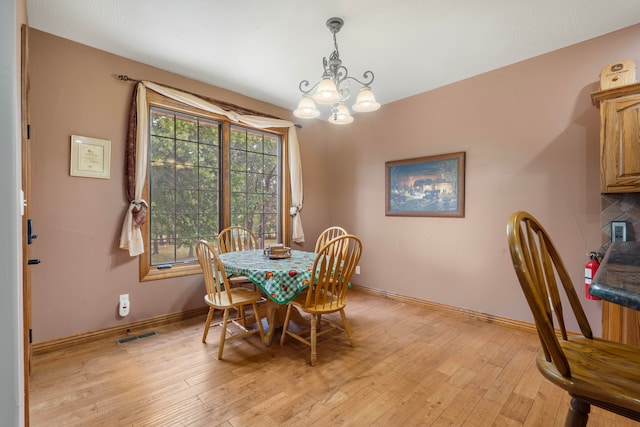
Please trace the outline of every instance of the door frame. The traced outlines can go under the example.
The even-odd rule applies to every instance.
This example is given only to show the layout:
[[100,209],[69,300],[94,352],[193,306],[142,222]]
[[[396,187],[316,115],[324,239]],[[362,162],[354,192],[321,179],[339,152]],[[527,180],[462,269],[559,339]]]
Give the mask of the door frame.
[[23,323],[23,357],[24,407],[24,418],[25,426],[29,426],[30,419],[29,414],[29,379],[31,371],[31,328],[32,324],[31,297],[31,274],[29,262],[30,256],[30,250],[28,242],[28,231],[27,222],[30,217],[31,209],[31,168],[30,143],[29,135],[30,131],[30,110],[29,106],[30,96],[29,69],[28,40],[28,27],[23,24],[21,28],[21,155],[22,169],[21,173],[22,183],[24,211],[22,217],[22,281],[23,305],[22,309]]

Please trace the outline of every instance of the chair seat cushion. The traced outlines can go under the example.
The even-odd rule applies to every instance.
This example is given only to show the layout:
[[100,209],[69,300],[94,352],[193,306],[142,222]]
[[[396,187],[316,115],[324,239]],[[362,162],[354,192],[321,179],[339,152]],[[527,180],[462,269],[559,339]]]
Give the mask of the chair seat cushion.
[[537,363],[539,371],[549,380],[565,389],[570,393],[579,397],[589,396],[586,400],[591,400],[593,404],[604,403],[609,403],[621,408],[625,408],[640,414],[640,347],[622,344],[596,338],[591,339],[580,336],[570,336],[568,340],[559,340],[567,358],[571,371],[571,378],[565,378],[557,370],[552,362],[547,362],[543,351],[538,352]]

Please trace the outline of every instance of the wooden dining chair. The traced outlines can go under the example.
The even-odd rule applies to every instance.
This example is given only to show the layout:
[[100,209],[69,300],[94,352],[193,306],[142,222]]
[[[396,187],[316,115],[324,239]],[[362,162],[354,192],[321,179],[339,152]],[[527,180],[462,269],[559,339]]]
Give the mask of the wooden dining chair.
[[[572,282],[560,257],[548,234],[539,222],[527,212],[516,212],[511,215],[507,227],[508,243],[515,271],[534,318],[542,348],[536,359],[538,369],[545,378],[568,392],[571,397],[571,401],[566,420],[566,426],[586,426],[591,404],[640,422],[640,348],[595,338]],[[581,334],[569,333],[566,328],[559,288],[563,290],[570,307],[578,323]]]
[[[251,230],[241,226],[231,226],[222,230],[218,235],[216,244],[219,253],[223,253],[248,250],[254,250],[259,249],[259,245],[258,240]],[[248,287],[257,290],[257,287],[246,276],[238,276],[230,275],[229,280],[231,286],[239,286]],[[238,307],[238,313],[243,325],[246,326],[247,322],[246,314],[243,307]],[[265,302],[264,299],[260,301]]]
[[234,251],[251,250],[259,249],[259,246],[257,238],[250,229],[240,226],[231,226],[224,229],[218,234],[217,241],[217,245],[219,253],[225,253]]
[[314,252],[318,253],[323,246],[331,240],[339,236],[348,234],[346,230],[339,226],[333,226],[324,230],[319,236],[316,242]]
[[[311,365],[315,366],[317,359],[317,337],[337,329],[346,332],[352,347],[355,345],[344,309],[346,305],[346,295],[350,280],[360,259],[362,248],[361,240],[353,235],[347,235],[337,237],[326,244],[318,251],[311,271],[313,272],[308,288],[288,304],[281,339],[281,345],[283,345],[286,337],[288,335],[311,347]],[[310,316],[310,328],[305,331],[298,332],[288,328],[292,312],[295,308]],[[322,315],[339,312],[342,320],[342,325],[328,321]]]
[[[224,345],[227,340],[235,339],[258,333],[264,343],[264,330],[258,315],[257,302],[262,298],[258,291],[242,287],[231,287],[228,280],[224,267],[219,257],[211,244],[204,240],[199,240],[196,246],[196,253],[203,272],[206,289],[205,302],[209,306],[209,310],[201,342],[205,343],[215,310],[223,311],[218,355],[218,359],[222,358]],[[243,307],[248,305],[252,306],[253,312],[256,313],[257,329],[249,329],[243,324],[238,323],[236,318],[229,319],[229,309]],[[230,323],[241,332],[235,333],[227,329]]]

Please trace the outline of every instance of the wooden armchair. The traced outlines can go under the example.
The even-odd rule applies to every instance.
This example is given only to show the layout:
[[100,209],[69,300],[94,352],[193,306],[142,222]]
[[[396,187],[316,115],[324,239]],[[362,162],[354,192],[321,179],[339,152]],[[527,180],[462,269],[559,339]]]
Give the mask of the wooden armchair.
[[[346,303],[346,294],[350,280],[360,259],[362,248],[361,241],[354,235],[343,235],[332,240],[321,248],[316,257],[312,270],[316,272],[312,277],[309,287],[288,304],[281,339],[281,345],[283,345],[286,337],[288,335],[311,347],[311,365],[315,366],[317,359],[317,337],[337,329],[346,332],[352,347],[355,347],[350,328],[344,310]],[[289,329],[291,314],[294,307],[310,315],[310,329],[299,333]],[[342,320],[342,327],[336,323],[327,321],[322,315],[339,312]],[[321,320],[323,325],[320,332],[320,324]]]
[[[567,391],[572,398],[565,426],[586,426],[591,404],[640,422],[640,348],[595,338],[574,287],[561,259],[548,234],[539,222],[527,212],[517,212],[511,215],[507,228],[508,243],[515,271],[533,315],[542,347],[536,361],[538,369],[546,379]],[[581,334],[569,334],[566,330],[558,283],[558,278],[580,328]],[[554,314],[557,321],[557,332],[554,323]]]
[[[209,306],[209,310],[201,342],[205,343],[215,310],[223,310],[218,355],[221,360],[225,341],[235,339],[258,333],[264,343],[264,332],[262,324],[258,316],[257,302],[262,298],[258,291],[241,287],[235,288],[230,286],[224,267],[212,245],[203,239],[196,244],[196,253],[203,272],[206,289],[205,302]],[[229,319],[229,309],[237,309],[251,304],[257,319],[257,329],[249,331],[244,324],[240,324],[234,319]],[[242,332],[233,334],[228,333],[229,322]]]

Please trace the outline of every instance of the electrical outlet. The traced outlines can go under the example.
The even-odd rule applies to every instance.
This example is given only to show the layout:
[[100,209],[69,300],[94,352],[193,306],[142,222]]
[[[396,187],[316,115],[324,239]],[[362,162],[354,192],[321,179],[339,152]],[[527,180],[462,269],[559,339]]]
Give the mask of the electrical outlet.
[[611,221],[611,242],[620,241],[627,241],[627,225],[626,221]]
[[122,317],[128,316],[130,308],[129,295],[127,294],[122,294],[120,295],[119,308],[119,315]]
[[356,266],[355,270],[355,274],[360,274],[360,266]]

